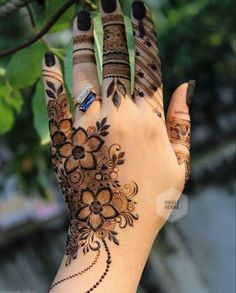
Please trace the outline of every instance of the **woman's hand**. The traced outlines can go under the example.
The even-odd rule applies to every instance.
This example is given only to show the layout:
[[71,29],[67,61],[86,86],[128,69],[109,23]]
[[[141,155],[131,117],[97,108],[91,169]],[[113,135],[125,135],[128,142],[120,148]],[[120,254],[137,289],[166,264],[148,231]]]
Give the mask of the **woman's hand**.
[[[82,256],[77,266],[67,271],[64,266],[72,265],[79,255],[93,254],[96,259],[104,260],[104,271],[94,277],[89,276],[89,271],[77,276],[86,280],[76,287],[75,292],[89,292],[95,283],[97,292],[134,292],[154,238],[166,220],[170,211],[164,208],[165,200],[178,200],[189,174],[189,154],[190,132],[189,104],[195,82],[185,83],[178,87],[172,97],[166,120],[163,105],[163,96],[161,74],[161,65],[155,32],[150,12],[142,2],[136,1],[133,5],[132,20],[135,42],[135,86],[133,95],[131,94],[130,67],[124,22],[120,6],[117,1],[105,0],[101,4],[101,13],[104,30],[103,75],[103,84],[101,90],[98,79],[94,49],[93,25],[88,12],[79,12],[73,24],[73,65],[75,113],[72,117],[68,100],[66,95],[59,60],[51,53],[47,53],[43,62],[43,74],[49,119],[49,124],[52,143],[51,149],[53,165],[71,215],[70,227],[64,260],[53,287],[58,292],[63,291],[67,285],[61,279],[72,282],[75,276],[71,278],[68,274],[76,273],[78,266],[85,267],[87,262]],[[128,284],[124,281],[117,284],[118,278],[116,270],[118,274],[133,272],[133,281]],[[111,274],[110,280],[104,276]]]

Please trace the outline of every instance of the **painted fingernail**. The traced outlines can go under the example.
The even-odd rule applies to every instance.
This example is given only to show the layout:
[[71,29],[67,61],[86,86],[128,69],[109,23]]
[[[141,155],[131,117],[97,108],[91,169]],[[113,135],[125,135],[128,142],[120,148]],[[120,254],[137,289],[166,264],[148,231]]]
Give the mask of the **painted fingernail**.
[[141,1],[137,1],[133,2],[132,6],[133,14],[134,18],[138,20],[142,20],[145,17],[146,13],[146,8],[143,2]]
[[110,13],[114,11],[115,11],[117,4],[116,0],[101,0],[102,7],[104,12],[106,13]]
[[91,25],[91,20],[90,13],[87,11],[79,11],[77,15],[77,19],[78,29],[84,31],[86,31],[90,29]]
[[48,67],[51,67],[55,65],[56,61],[54,56],[52,52],[47,52],[45,55],[45,62]]
[[192,98],[194,94],[194,92],[196,85],[196,81],[194,80],[190,80],[188,83],[188,85],[186,97],[186,102],[188,106],[190,106]]

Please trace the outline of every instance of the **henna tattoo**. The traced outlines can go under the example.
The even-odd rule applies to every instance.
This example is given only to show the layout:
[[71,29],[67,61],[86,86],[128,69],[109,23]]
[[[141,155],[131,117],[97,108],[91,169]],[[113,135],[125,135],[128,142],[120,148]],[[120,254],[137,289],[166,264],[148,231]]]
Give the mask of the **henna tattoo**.
[[[146,102],[152,107],[153,111],[153,113],[154,113],[160,118],[162,118],[162,120],[165,124],[165,121],[162,114],[159,110],[159,107],[157,107],[151,103],[151,101],[147,98],[146,98],[144,94],[140,89],[136,88],[134,90],[135,95],[145,99]],[[161,104],[160,106],[161,110],[163,108]]]
[[192,98],[193,97],[196,85],[196,82],[194,80],[190,80],[192,81],[189,81],[187,91],[186,98],[186,102],[188,106],[190,106]]
[[122,78],[128,80],[130,80],[130,77],[126,77],[121,75],[109,75],[105,77],[104,78],[104,79],[115,78]]
[[94,54],[76,54],[78,55],[74,55],[73,58],[73,65],[85,63],[91,63],[95,64],[96,63],[95,56]]
[[124,21],[122,15],[107,15],[102,18],[102,20],[104,31],[104,37],[103,70],[103,79],[107,78],[108,75],[113,77],[115,73],[121,76],[126,78],[130,78],[130,68],[128,50],[125,31]]
[[122,78],[129,80],[130,80],[130,75],[128,75],[127,68],[124,64],[120,63],[121,64],[111,64],[113,65],[107,64],[104,67],[104,68],[103,72],[105,77],[104,78],[104,79],[110,77],[115,77],[114,73],[119,72],[119,76]]
[[94,42],[94,37],[89,35],[78,35],[73,38],[73,42],[74,46],[75,44],[86,43],[93,44]]
[[168,125],[168,131],[170,135],[170,139],[172,143],[181,144],[185,145],[189,150],[190,146],[190,138],[191,126],[189,121],[187,120],[182,119],[173,117],[170,121]]
[[93,267],[97,262],[99,258],[101,252],[102,251],[98,250],[95,258],[93,262],[86,268],[80,271],[69,276],[59,280],[59,281],[56,282],[52,284],[52,285],[49,289],[49,291],[53,289],[56,286],[60,284],[61,284],[61,283],[74,278],[79,276],[85,273]]
[[107,93],[107,97],[113,96],[112,97],[112,101],[114,105],[115,105],[118,109],[121,103],[121,99],[126,97],[126,89],[123,83],[118,79],[113,78],[113,79],[109,86],[108,85]]
[[63,80],[62,76],[59,74],[55,72],[46,70],[43,70],[43,75],[41,76],[46,77],[52,78],[58,81],[62,84],[64,83]]
[[60,84],[57,89],[53,82],[51,82],[46,80],[47,87],[46,92],[47,95],[50,99],[47,106],[48,110],[48,115],[50,120],[59,121],[60,121],[65,118],[70,118],[70,109],[68,100],[66,95],[64,91],[64,87],[63,84]]
[[147,103],[152,107],[154,113],[160,118],[164,121],[162,116],[163,108],[162,97],[160,94],[159,89],[163,89],[162,88],[161,63],[158,50],[157,43],[157,39],[156,35],[154,31],[154,26],[150,14],[146,9],[145,5],[141,2],[134,2],[133,7],[133,14],[138,23],[133,23],[133,28],[136,42],[135,55],[136,56],[135,61],[136,62],[135,79],[136,83],[135,94],[138,97],[144,98]]
[[[136,183],[132,182],[122,185],[119,180],[119,169],[125,162],[125,154],[122,150],[120,145],[115,143],[109,146],[105,145],[105,137],[109,135],[109,130],[110,126],[107,122],[107,118],[103,118],[101,122],[97,122],[95,126],[91,126],[86,129],[81,127],[75,128],[72,127],[72,122],[69,115],[63,116],[61,112],[67,111],[67,105],[65,110],[63,106],[64,88],[61,83],[58,87],[51,82],[46,81],[47,87],[46,92],[51,102],[48,106],[50,120],[49,125],[50,133],[52,140],[51,150],[53,166],[55,170],[60,187],[71,215],[70,223],[65,251],[65,255],[67,255],[66,266],[70,265],[73,260],[77,258],[78,250],[81,248],[84,254],[94,251],[101,251],[103,245],[107,256],[105,270],[98,281],[89,289],[85,292],[90,292],[100,284],[108,273],[111,263],[111,255],[106,240],[112,241],[115,245],[119,245],[117,228],[123,229],[129,226],[133,227],[138,217],[135,211],[137,202],[133,200],[138,191],[138,187]],[[120,95],[125,96],[126,92],[125,88],[122,82],[118,79],[113,78],[113,84],[110,85],[109,94],[114,96],[115,92]],[[88,270],[88,268],[56,282],[54,286],[72,278],[77,277]]]
[[175,152],[179,165],[184,163],[185,167],[185,183],[187,182],[190,176],[190,158],[189,154],[187,154],[183,152],[179,151],[175,151]]
[[73,50],[73,53],[83,51],[89,51],[95,53],[95,50],[91,48],[81,48]]
[[189,113],[184,111],[178,110],[179,111],[175,111],[175,115],[176,114],[189,115]]

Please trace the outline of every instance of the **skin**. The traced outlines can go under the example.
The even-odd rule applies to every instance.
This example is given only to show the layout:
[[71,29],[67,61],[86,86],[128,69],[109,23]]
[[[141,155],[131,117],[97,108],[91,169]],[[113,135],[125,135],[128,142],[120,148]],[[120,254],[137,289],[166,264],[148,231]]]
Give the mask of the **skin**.
[[[74,83],[73,90],[76,98],[87,83],[93,83],[96,94],[102,97],[102,102],[94,101],[87,111],[83,114],[76,106],[73,124],[75,128],[82,127],[86,129],[107,116],[107,122],[110,126],[109,133],[104,139],[107,146],[117,142],[125,153],[125,163],[119,167],[119,180],[122,185],[133,180],[138,186],[138,192],[135,197],[136,205],[136,211],[139,217],[132,228],[117,229],[120,246],[107,242],[112,258],[112,264],[106,277],[94,291],[99,292],[125,292],[129,293],[136,292],[139,280],[154,240],[165,223],[171,211],[164,208],[164,200],[178,200],[184,187],[185,181],[185,164],[179,164],[175,152],[177,151],[189,155],[189,148],[180,141],[171,139],[170,127],[174,118],[190,121],[189,108],[186,102],[188,83],[181,84],[173,94],[166,118],[163,109],[163,94],[161,85],[151,96],[145,94],[145,99],[140,97],[136,94],[133,100],[131,96],[130,84],[129,80],[122,80],[126,89],[126,96],[122,98],[119,108],[115,107],[111,98],[107,98],[107,90],[112,79],[105,79],[100,89],[96,65],[91,63],[75,64],[73,68]],[[50,292],[86,292],[99,278],[104,270],[106,255],[103,247],[100,256],[95,266],[82,275],[64,282],[53,288]],[[84,255],[82,249],[79,249],[77,257],[69,266],[65,266],[67,256],[63,257],[59,270],[53,283],[59,280],[82,270],[92,263],[97,253],[92,251]],[[43,69],[53,72],[52,77],[44,76],[45,89],[47,89],[46,81],[51,81],[57,88],[61,83],[53,77],[62,75],[60,64],[55,56],[56,64],[49,68],[43,59]],[[73,27],[73,35],[93,35],[93,26],[87,31],[78,30],[76,17]],[[149,102],[153,103],[155,97],[158,101],[162,118],[158,117],[154,112]],[[75,44],[73,49],[84,48],[93,48],[93,44]],[[118,2],[114,14],[123,14]],[[101,17],[107,15],[100,6]],[[137,25],[138,21],[131,15],[132,22]],[[50,97],[46,96],[46,102],[51,101]],[[137,70],[139,69],[136,62]]]

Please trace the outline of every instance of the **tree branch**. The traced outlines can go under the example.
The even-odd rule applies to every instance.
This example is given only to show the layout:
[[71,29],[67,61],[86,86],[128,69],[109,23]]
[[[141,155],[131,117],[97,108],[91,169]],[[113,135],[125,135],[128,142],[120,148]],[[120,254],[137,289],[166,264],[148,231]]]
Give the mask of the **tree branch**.
[[18,10],[22,7],[31,2],[36,1],[34,0],[12,0],[0,6],[0,18],[2,18],[6,16],[8,14],[14,12]]
[[27,9],[30,21],[31,24],[34,29],[36,28],[36,23],[31,9],[30,5],[26,5],[26,9]]
[[47,23],[41,31],[24,43],[14,48],[6,50],[0,52],[0,57],[3,57],[14,53],[33,44],[34,42],[38,41],[41,37],[45,35],[56,22],[64,13],[64,12],[74,4],[78,1],[76,0],[68,0],[55,14],[55,15],[50,18]]

